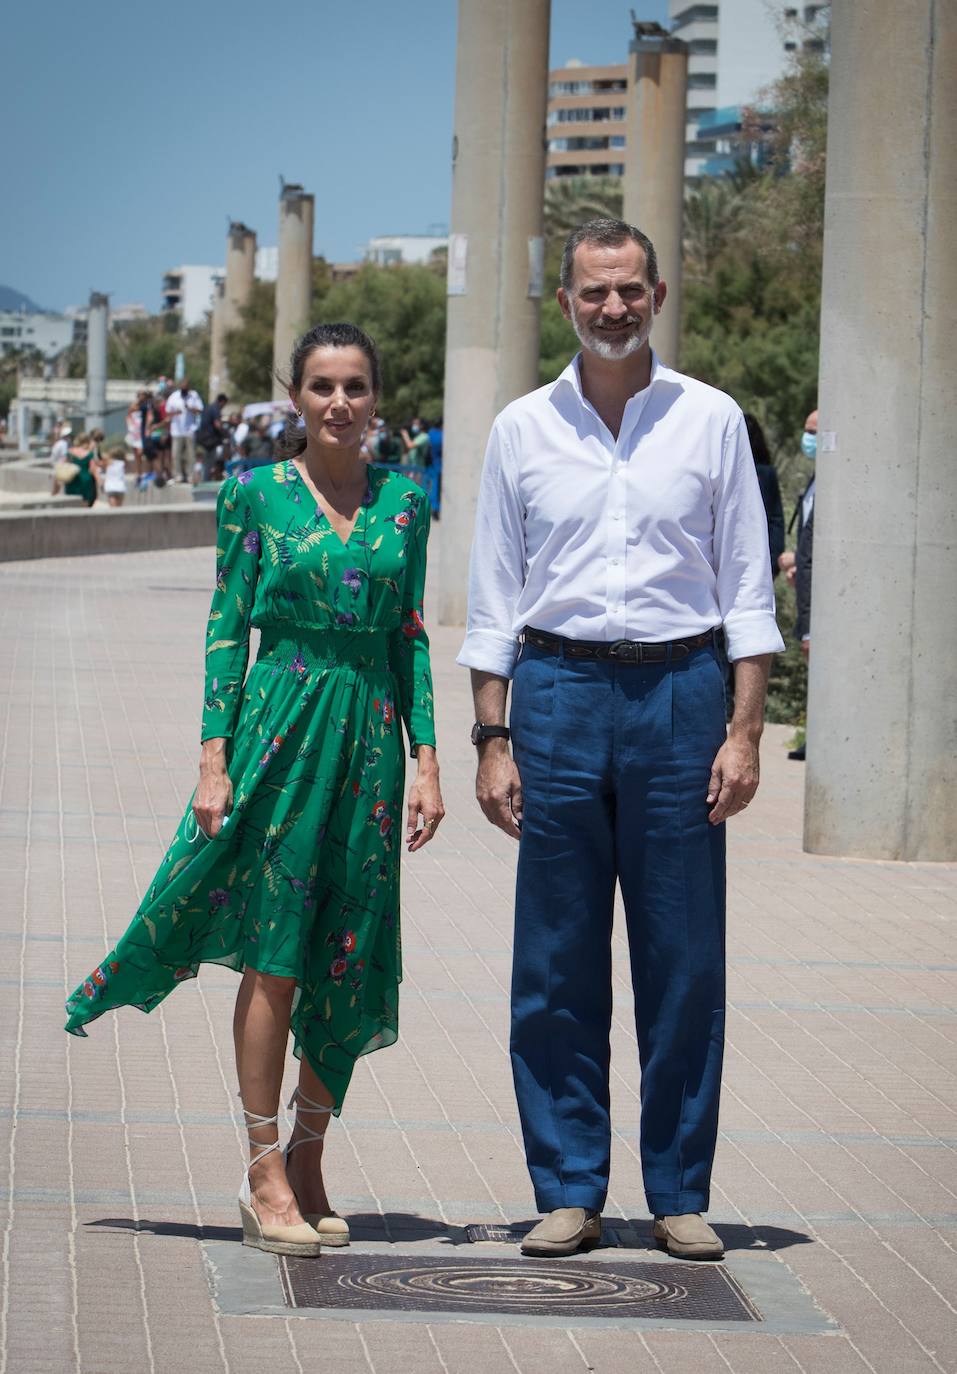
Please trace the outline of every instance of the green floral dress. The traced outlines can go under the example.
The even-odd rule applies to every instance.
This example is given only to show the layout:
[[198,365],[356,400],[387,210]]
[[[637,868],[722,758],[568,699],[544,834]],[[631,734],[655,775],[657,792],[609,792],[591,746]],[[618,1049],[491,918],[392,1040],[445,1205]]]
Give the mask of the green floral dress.
[[[404,757],[400,717],[412,748],[435,744],[431,674],[422,607],[430,510],[425,492],[396,472],[370,467],[368,491],[350,538],[343,545],[292,462],[261,467],[226,481],[219,496],[218,572],[208,626],[206,689],[202,738],[225,737],[235,804],[216,837],[207,839],[188,809],[139,910],[116,947],[68,999],[66,1031],[84,1036],[84,1024],[123,1004],[150,1011],[205,961],[297,978],[292,1024],[296,1044],[341,1107],[357,1056],[395,1042],[400,977],[399,866],[403,826]],[[258,657],[246,677],[250,625],[262,631]]]

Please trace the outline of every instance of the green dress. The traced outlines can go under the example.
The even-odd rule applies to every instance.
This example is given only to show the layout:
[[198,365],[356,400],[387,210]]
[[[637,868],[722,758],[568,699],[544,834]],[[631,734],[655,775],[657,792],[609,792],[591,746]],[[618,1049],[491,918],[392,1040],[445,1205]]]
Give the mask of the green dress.
[[69,461],[74,463],[80,470],[64,487],[64,494],[81,496],[87,505],[93,505],[97,496],[97,487],[96,480],[91,470],[91,465],[96,456],[96,451],[92,450],[82,457],[70,453]]
[[[397,473],[370,466],[368,492],[349,540],[343,545],[292,462],[280,462],[230,478],[220,491],[217,585],[209,615],[202,738],[227,737],[227,766],[234,790],[234,806],[215,838],[205,838],[189,808],[136,915],[116,947],[68,999],[66,1031],[84,1036],[84,1024],[123,1004],[150,1011],[205,961],[297,979],[292,1019],[295,1043],[341,1107],[357,1056],[395,1042],[400,978],[399,867],[403,827],[404,756],[400,718],[412,748],[434,744],[433,693],[422,607],[430,508],[423,490]],[[262,631],[258,657],[246,677],[250,625]]]

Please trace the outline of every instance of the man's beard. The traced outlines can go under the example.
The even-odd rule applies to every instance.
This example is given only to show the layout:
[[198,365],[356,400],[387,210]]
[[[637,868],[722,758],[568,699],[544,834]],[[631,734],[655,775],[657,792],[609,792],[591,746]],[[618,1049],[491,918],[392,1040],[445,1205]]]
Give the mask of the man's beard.
[[647,340],[650,333],[650,319],[646,328],[642,330],[640,317],[628,315],[623,323],[638,326],[630,331],[623,329],[619,337],[611,336],[603,337],[595,334],[592,327],[583,325],[579,319],[573,302],[569,301],[571,320],[576,334],[582,347],[604,360],[615,361],[628,357],[640,349]]

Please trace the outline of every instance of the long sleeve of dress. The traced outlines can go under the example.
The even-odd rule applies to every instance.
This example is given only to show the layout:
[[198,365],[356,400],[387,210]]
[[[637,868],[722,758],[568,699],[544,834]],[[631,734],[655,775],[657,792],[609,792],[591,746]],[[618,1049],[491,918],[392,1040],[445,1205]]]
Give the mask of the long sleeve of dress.
[[261,540],[254,515],[238,477],[226,481],[220,491],[217,506],[217,575],[207,628],[205,692],[201,739],[229,737],[233,734],[239,710],[248,657],[251,617],[259,571]]
[[407,732],[412,756],[420,745],[435,746],[434,707],[428,636],[424,625],[423,612],[424,591],[431,512],[428,498],[423,494],[410,512],[411,527],[406,545],[406,566],[402,590],[401,625],[390,634],[389,659],[398,683],[398,708]]

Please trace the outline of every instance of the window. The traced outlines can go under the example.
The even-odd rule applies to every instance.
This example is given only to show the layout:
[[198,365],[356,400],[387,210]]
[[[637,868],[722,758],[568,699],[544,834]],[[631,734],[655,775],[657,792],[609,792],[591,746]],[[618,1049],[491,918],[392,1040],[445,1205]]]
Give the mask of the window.
[[609,141],[610,147],[613,148],[624,148],[626,145],[626,141],[624,136],[612,136]]
[[688,72],[687,85],[689,90],[698,89],[716,89],[716,73],[696,73]]
[[793,41],[788,41],[784,43],[784,50],[787,52],[793,52],[797,49],[797,44]]

